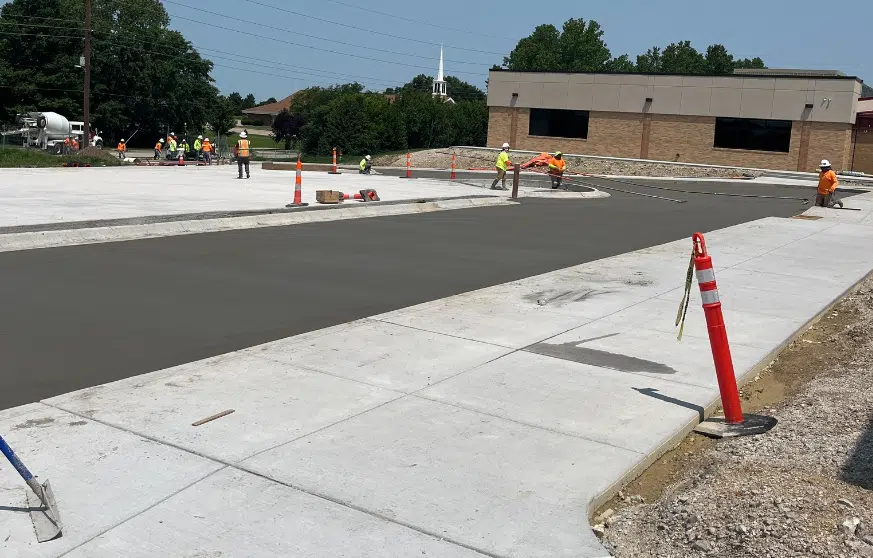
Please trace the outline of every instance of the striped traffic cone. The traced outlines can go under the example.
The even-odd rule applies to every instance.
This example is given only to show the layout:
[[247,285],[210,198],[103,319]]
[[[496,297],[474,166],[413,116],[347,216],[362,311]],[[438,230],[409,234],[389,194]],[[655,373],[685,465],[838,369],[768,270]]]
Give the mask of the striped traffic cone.
[[308,206],[308,203],[302,203],[302,165],[299,153],[298,155],[296,170],[294,202],[286,205],[287,208]]

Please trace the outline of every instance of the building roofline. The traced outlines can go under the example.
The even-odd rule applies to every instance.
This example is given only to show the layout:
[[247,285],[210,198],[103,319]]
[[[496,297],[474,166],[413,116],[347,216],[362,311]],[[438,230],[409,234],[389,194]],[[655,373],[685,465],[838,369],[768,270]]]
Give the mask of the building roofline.
[[645,76],[655,77],[662,76],[695,77],[716,77],[739,78],[757,77],[766,78],[793,79],[830,79],[853,80],[864,83],[862,79],[856,76],[846,75],[836,75],[832,76],[810,75],[767,74],[767,73],[756,74],[752,73],[734,74],[698,74],[676,73],[650,73],[628,72],[607,72],[585,71],[571,72],[563,71],[512,70],[504,68],[489,69],[489,72],[532,73],[549,74],[584,75],[612,75]]

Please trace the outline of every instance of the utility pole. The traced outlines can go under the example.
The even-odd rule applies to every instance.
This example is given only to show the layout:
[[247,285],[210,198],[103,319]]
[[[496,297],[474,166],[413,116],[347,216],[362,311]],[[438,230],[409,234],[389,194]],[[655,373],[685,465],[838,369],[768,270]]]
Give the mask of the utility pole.
[[91,73],[91,0],[84,0],[84,84],[83,88],[84,92],[84,135],[83,142],[86,146],[90,146],[90,108],[89,104]]

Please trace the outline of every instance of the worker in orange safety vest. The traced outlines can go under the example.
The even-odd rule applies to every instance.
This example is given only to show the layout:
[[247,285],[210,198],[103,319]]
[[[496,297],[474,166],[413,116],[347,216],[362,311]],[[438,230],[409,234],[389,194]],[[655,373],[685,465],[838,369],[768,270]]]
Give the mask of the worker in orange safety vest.
[[246,179],[250,178],[249,166],[250,160],[250,143],[247,139],[247,133],[244,131],[240,133],[238,142],[234,148],[234,153],[237,159],[238,167],[238,179],[243,179],[243,169],[245,166]]
[[566,162],[563,158],[563,155],[561,151],[557,151],[548,163],[549,174],[551,181],[551,185],[552,189],[557,189],[561,187],[562,183],[563,175],[566,169]]
[[211,165],[211,160],[213,147],[208,137],[202,142],[202,149],[204,161],[207,165]]
[[124,139],[121,139],[117,147],[118,155],[119,159],[124,159],[125,157],[126,148],[126,144]]
[[832,169],[829,161],[826,159],[821,161],[819,182],[815,202],[816,206],[833,208],[836,205],[843,209],[843,202],[835,197],[835,192],[838,186],[838,180],[836,175]]

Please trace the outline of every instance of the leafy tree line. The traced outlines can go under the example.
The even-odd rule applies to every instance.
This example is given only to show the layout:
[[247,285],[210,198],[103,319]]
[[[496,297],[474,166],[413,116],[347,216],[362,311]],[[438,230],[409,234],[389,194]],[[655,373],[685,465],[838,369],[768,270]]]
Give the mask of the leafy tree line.
[[687,41],[672,43],[663,48],[654,46],[632,60],[626,53],[614,58],[603,38],[604,32],[597,21],[572,18],[564,23],[561,31],[551,24],[537,26],[531,35],[519,41],[516,47],[503,61],[503,66],[509,70],[530,71],[641,73],[670,73],[700,75],[727,75],[739,68],[766,68],[760,57],[738,59],[728,52],[725,46],[718,44],[709,45],[704,52],[700,52]]
[[360,154],[455,145],[484,145],[487,134],[488,110],[482,93],[479,99],[459,101],[455,104],[447,103],[432,96],[430,90],[419,90],[404,86],[394,102],[383,93],[366,92],[360,84],[352,83],[325,88],[313,87],[297,92],[291,102],[290,109],[279,114],[274,124],[274,138],[290,147],[295,145],[306,153],[328,154],[333,147],[339,147],[346,153]]

